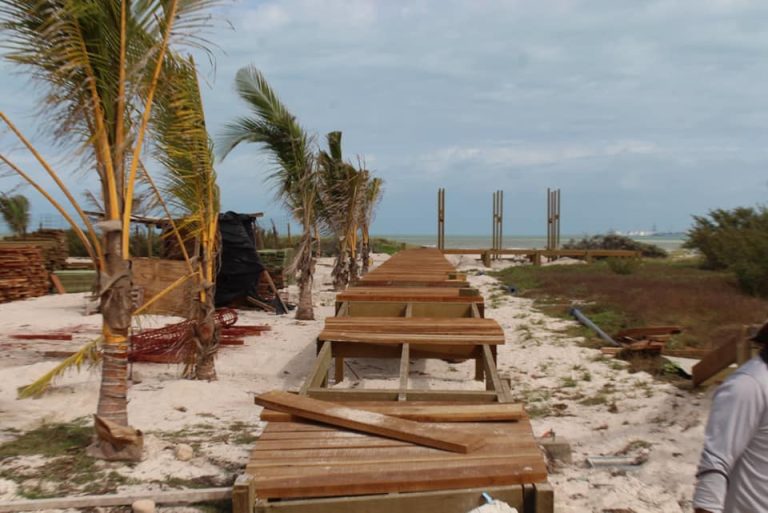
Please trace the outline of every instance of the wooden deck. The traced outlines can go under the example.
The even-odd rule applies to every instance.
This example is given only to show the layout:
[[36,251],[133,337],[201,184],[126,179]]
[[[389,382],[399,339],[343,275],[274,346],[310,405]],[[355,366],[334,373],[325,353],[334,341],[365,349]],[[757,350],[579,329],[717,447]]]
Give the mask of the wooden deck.
[[[420,249],[400,252],[337,297],[337,317],[328,318],[318,340],[318,355],[298,395],[330,402],[326,407],[340,416],[351,406],[360,418],[379,418],[402,419],[422,426],[413,432],[454,431],[483,442],[468,448],[466,453],[445,451],[379,431],[360,432],[345,424],[333,426],[321,422],[316,410],[265,409],[261,415],[269,423],[254,447],[244,475],[239,478],[233,492],[234,513],[343,513],[364,512],[463,513],[484,503],[481,494],[485,490],[524,513],[553,513],[553,493],[547,482],[546,464],[522,405],[513,403],[506,383],[498,375],[495,362],[497,346],[504,343],[504,332],[495,320],[483,318],[483,299],[453,268],[438,249]],[[409,388],[410,362],[413,358],[476,359],[476,378],[485,381],[485,390],[426,390]],[[399,387],[391,389],[345,388],[332,386],[344,380],[344,361],[348,357],[399,358]],[[280,409],[278,405],[263,400],[259,403]]]

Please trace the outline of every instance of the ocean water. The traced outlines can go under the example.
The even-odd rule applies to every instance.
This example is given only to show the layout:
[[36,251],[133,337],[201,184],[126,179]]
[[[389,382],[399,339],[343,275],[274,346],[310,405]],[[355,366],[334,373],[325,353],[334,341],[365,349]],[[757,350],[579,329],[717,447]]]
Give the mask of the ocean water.
[[[474,249],[491,247],[491,236],[463,235],[453,235],[446,234],[446,248],[459,248]],[[503,235],[502,247],[511,249],[516,248],[538,248],[542,249],[546,247],[546,236]],[[630,237],[640,242],[654,244],[668,251],[679,249],[684,241],[684,234],[671,234],[647,236],[636,236]],[[437,240],[436,235],[375,234],[374,236],[420,246],[436,246]],[[565,243],[572,239],[582,239],[583,235],[561,235],[561,244]]]

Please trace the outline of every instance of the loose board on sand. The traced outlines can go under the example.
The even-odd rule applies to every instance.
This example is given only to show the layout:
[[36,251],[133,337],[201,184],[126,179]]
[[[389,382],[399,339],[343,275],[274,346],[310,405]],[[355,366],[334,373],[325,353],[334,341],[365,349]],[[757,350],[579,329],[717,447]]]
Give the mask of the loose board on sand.
[[[346,406],[409,420],[424,422],[483,422],[516,421],[526,417],[522,403],[458,404],[422,404],[394,403],[369,401],[345,402]],[[261,412],[260,418],[264,421],[275,421],[279,422],[298,421],[300,418],[285,413],[267,409]]]
[[466,433],[456,429],[424,425],[418,422],[390,416],[375,412],[341,406],[337,404],[279,391],[273,391],[259,395],[255,401],[259,405],[299,417],[331,425],[350,429],[425,446],[465,454],[484,445],[484,438],[474,433]]

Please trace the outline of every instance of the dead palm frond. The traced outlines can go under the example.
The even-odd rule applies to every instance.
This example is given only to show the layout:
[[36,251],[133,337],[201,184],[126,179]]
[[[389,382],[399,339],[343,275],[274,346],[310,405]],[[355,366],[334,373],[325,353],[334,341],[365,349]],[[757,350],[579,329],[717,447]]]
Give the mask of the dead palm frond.
[[361,219],[360,230],[361,228],[361,246],[362,274],[367,273],[370,265],[370,255],[371,251],[369,230],[374,218],[376,208],[381,199],[383,192],[383,179],[376,177],[371,177],[366,185],[366,189],[360,215]]
[[54,380],[73,368],[80,370],[82,366],[87,364],[91,366],[98,364],[101,360],[101,354],[99,350],[99,346],[101,342],[101,337],[90,341],[83,346],[76,352],[68,357],[48,372],[29,385],[19,388],[18,393],[18,398],[38,397],[44,393]]

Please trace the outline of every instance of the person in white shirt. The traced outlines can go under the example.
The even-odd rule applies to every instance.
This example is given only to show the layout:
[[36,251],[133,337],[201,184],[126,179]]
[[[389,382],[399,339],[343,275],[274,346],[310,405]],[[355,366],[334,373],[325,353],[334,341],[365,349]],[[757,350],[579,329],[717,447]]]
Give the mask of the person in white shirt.
[[705,442],[697,472],[697,481],[693,501],[695,513],[768,513],[768,321],[752,339],[763,345],[760,355],[740,367],[716,390],[706,430]]

